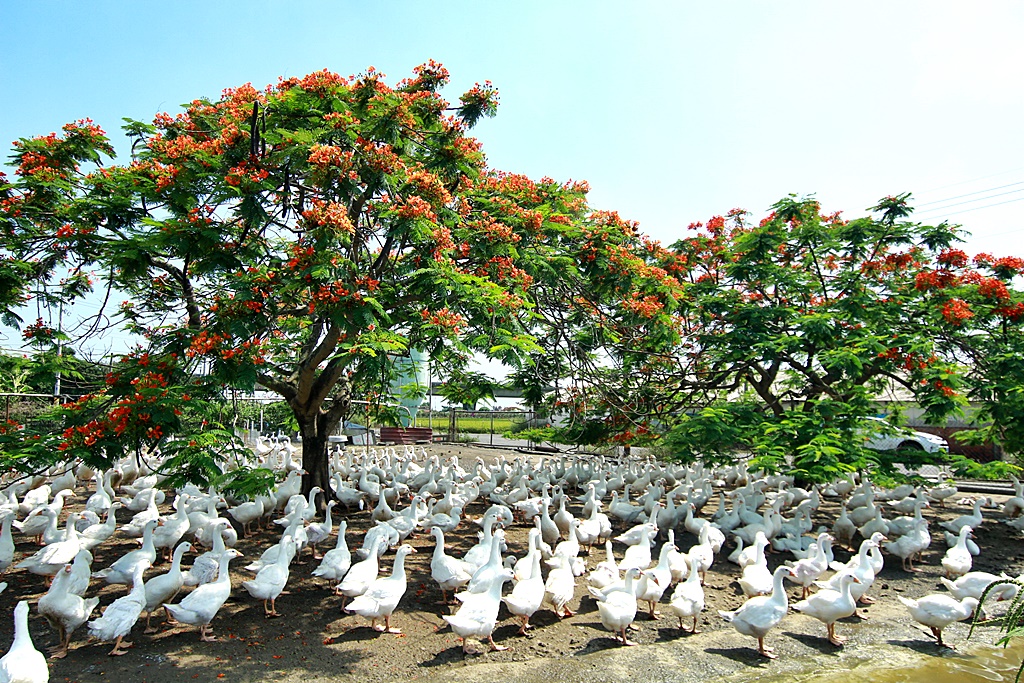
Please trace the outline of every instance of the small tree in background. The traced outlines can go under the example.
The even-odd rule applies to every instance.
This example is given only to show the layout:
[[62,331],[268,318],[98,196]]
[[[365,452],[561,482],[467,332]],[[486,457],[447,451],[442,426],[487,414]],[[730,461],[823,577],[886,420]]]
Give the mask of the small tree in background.
[[[790,197],[774,204],[772,213],[754,226],[740,210],[691,227],[699,234],[676,242],[668,259],[687,268],[686,344],[670,383],[688,397],[749,398],[759,410],[729,424],[740,426],[740,443],[756,453],[755,464],[789,471],[813,480],[826,480],[852,469],[875,467],[890,475],[898,462],[913,466],[929,461],[926,454],[913,450],[891,457],[863,448],[865,434],[878,428],[865,418],[878,412],[872,400],[897,390],[913,397],[933,424],[963,410],[970,395],[983,393],[992,379],[993,364],[984,357],[1009,352],[1019,338],[1024,296],[1008,287],[1022,261],[981,256],[972,263],[955,246],[961,239],[956,225],[927,226],[909,220],[908,195],[883,199],[868,217],[845,220],[838,214],[823,214],[815,200]],[[716,418],[704,412],[683,419],[674,432],[680,447],[706,432],[693,426]],[[964,458],[953,458],[957,467],[980,471]],[[1019,373],[1006,379],[1021,386]],[[1008,422],[1020,424],[1020,413]],[[996,416],[991,410],[979,418]]]

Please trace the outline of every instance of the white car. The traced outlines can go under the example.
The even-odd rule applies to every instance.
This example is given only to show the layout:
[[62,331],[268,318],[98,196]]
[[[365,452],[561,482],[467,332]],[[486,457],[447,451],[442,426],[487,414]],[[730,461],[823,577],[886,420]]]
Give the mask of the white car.
[[948,442],[941,437],[927,433],[906,429],[891,431],[897,429],[881,418],[870,417],[866,418],[880,423],[879,430],[867,436],[865,446],[870,449],[882,451],[903,448],[908,448],[920,450],[931,453],[948,449]]

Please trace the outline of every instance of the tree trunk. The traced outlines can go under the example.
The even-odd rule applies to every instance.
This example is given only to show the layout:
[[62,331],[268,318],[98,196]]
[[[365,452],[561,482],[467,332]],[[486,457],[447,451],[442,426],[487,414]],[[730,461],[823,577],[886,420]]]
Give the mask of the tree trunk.
[[314,486],[319,487],[324,493],[316,497],[317,511],[324,511],[326,496],[331,493],[330,482],[329,457],[328,451],[330,428],[322,415],[301,416],[297,414],[302,442],[302,467],[306,473],[303,477],[302,484],[302,493],[307,496]]

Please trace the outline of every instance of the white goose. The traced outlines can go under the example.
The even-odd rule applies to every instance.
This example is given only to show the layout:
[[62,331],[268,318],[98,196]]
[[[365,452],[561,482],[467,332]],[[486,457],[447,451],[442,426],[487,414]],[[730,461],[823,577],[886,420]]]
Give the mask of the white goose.
[[333,526],[332,513],[332,509],[337,503],[333,500],[329,500],[326,505],[324,522],[311,523],[306,527],[307,543],[312,549],[314,559],[321,559],[321,555],[316,551],[316,545],[324,541],[330,536]]
[[49,544],[16,565],[16,568],[23,568],[34,574],[45,576],[52,576],[62,569],[64,565],[72,561],[80,548],[79,536],[74,524],[80,516],[76,513],[72,513],[67,519],[64,540]]
[[136,567],[141,566],[148,569],[155,562],[156,552],[153,542],[153,531],[157,525],[157,520],[153,519],[146,523],[143,532],[143,544],[141,548],[127,553],[115,561],[110,567],[98,571],[93,574],[93,578],[103,578],[108,584],[127,584],[131,582]]
[[754,562],[744,567],[738,581],[745,596],[749,598],[758,595],[764,595],[770,593],[773,588],[773,574],[768,568],[763,546],[757,546],[759,551]]
[[851,586],[860,580],[852,574],[844,574],[839,581],[840,591],[828,590],[822,590],[809,597],[802,600],[793,605],[793,609],[816,619],[826,624],[828,641],[839,648],[844,644],[846,639],[835,634],[835,621],[853,615],[856,610],[856,601],[851,593]]
[[973,529],[977,529],[982,524],[983,520],[981,509],[986,500],[985,498],[980,498],[974,501],[972,514],[959,516],[953,520],[941,523],[940,526],[953,533],[959,533],[962,526],[969,526]]
[[[222,535],[214,533],[213,538],[213,549],[204,553],[195,559],[191,567],[184,575],[184,585],[189,586],[203,585],[212,582],[217,579],[221,558],[227,549]],[[228,524],[228,520],[220,520],[211,524],[216,528]]]
[[833,538],[825,532],[818,535],[814,557],[799,560],[791,565],[794,576],[794,581],[802,586],[802,599],[807,600],[809,588],[828,568],[828,549]]
[[28,625],[29,605],[28,601],[19,601],[14,610],[14,639],[8,652],[0,660],[0,683],[47,683],[49,676],[48,666],[44,655],[37,650],[32,641]]
[[346,542],[347,521],[342,520],[338,526],[337,546],[325,554],[318,567],[313,571],[313,575],[333,582],[340,581],[351,566],[351,553]]
[[781,621],[788,611],[788,599],[783,586],[783,579],[792,575],[788,567],[778,566],[773,575],[773,589],[770,595],[751,598],[735,611],[718,611],[721,617],[732,624],[739,633],[755,637],[758,642],[758,653],[771,659],[777,658],[772,649],[764,646],[764,638],[770,630]]
[[485,593],[459,593],[456,597],[463,603],[454,615],[442,615],[443,619],[448,622],[452,629],[463,641],[463,652],[469,654],[475,653],[469,648],[468,639],[472,637],[487,640],[492,650],[506,650],[505,646],[498,646],[493,640],[493,634],[501,601],[501,593],[503,584],[512,578],[513,572],[507,569],[502,571]]
[[156,551],[163,551],[165,558],[170,559],[174,548],[185,534],[190,525],[185,504],[188,495],[178,495],[172,504],[176,513],[163,519],[153,533],[153,543]]
[[371,582],[376,579],[379,571],[379,560],[378,549],[382,542],[381,537],[375,537],[372,541],[367,553],[366,558],[352,565],[342,581],[336,587],[336,592],[340,592],[343,597],[341,608],[344,611],[345,599],[355,597],[365,592]]
[[91,550],[98,546],[113,535],[116,530],[117,523],[115,516],[116,510],[121,508],[121,504],[119,501],[114,501],[107,508],[104,522],[96,524],[92,524],[79,533],[79,539],[81,547],[87,550]]
[[[980,599],[985,590],[993,583],[1000,581],[1010,581],[1011,577],[1004,574],[997,576],[988,572],[972,571],[952,581],[944,577],[938,579],[958,601],[966,597],[972,597]],[[1006,583],[993,589],[988,596],[1000,601],[1012,599],[1018,593],[1018,586],[1013,583]]]
[[230,595],[231,585],[228,565],[231,559],[243,555],[238,551],[228,547],[221,556],[216,580],[199,586],[177,604],[163,603],[169,617],[180,622],[200,626],[200,640],[213,643],[217,640],[212,634],[211,622]]
[[173,600],[184,584],[184,577],[180,567],[181,561],[184,554],[192,549],[191,544],[185,542],[179,544],[173,552],[171,566],[168,572],[159,575],[152,578],[145,583],[145,597],[146,625],[144,633],[153,633],[158,630],[151,626],[151,620],[152,612],[164,603]]
[[68,563],[57,573],[46,594],[39,599],[37,609],[57,632],[59,637],[59,643],[51,651],[51,658],[64,658],[67,654],[71,637],[74,631],[87,621],[99,602],[99,598],[95,597],[87,600],[68,591],[72,566]]
[[460,589],[467,584],[472,578],[475,568],[464,561],[446,554],[444,544],[444,534],[440,527],[433,527],[431,531],[432,535],[435,540],[435,547],[430,565],[431,569],[431,576],[438,584],[442,591],[442,599],[445,605],[449,603],[447,595],[449,591],[453,592]]
[[967,546],[967,539],[973,528],[969,525],[963,525],[959,531],[959,537],[956,545],[948,549],[941,561],[941,564],[945,572],[945,578],[955,578],[961,576],[970,572],[973,563],[971,554]]
[[913,618],[920,623],[930,628],[940,647],[950,647],[942,641],[942,630],[950,624],[970,618],[978,606],[978,599],[971,597],[966,597],[959,601],[945,594],[932,594],[916,600],[898,596],[899,600],[905,605]]
[[132,647],[132,643],[123,640],[130,632],[138,620],[146,604],[143,574],[149,564],[141,563],[134,566],[132,576],[132,588],[130,593],[117,599],[105,608],[102,616],[88,623],[91,637],[101,641],[115,640],[113,649],[107,654],[111,656],[120,656],[126,654],[126,649]]
[[632,567],[625,571],[625,584],[610,587],[603,591],[590,590],[596,600],[602,624],[607,629],[615,633],[617,641],[624,645],[637,645],[637,643],[628,639],[626,635],[626,630],[632,623],[635,618],[637,607],[637,601],[633,585],[634,580],[640,573],[639,569]]
[[678,583],[673,593],[667,610],[679,619],[679,629],[683,630],[683,619],[692,617],[693,623],[689,633],[697,633],[697,623],[699,615],[705,608],[705,596],[703,588],[700,583],[698,571],[691,569],[688,573],[686,580]]
[[587,580],[588,584],[598,589],[602,589],[621,580],[620,570],[614,556],[611,539],[605,541],[606,559],[598,564],[589,574]]
[[252,597],[263,600],[265,616],[269,618],[281,616],[276,610],[275,603],[277,597],[281,594],[289,578],[289,565],[295,554],[296,545],[293,539],[285,535],[281,542],[282,547],[275,562],[264,566],[260,569],[255,578],[241,583]]
[[0,524],[0,573],[4,572],[10,565],[13,561],[15,549],[11,528],[15,517],[15,512],[10,512],[4,515]]
[[649,606],[648,613],[652,620],[660,616],[656,611],[656,607],[673,579],[669,559],[673,546],[666,542],[660,549],[659,560],[656,566],[642,573],[639,578],[636,593],[636,599],[647,601]]
[[[529,620],[543,603],[545,592],[545,585],[540,566],[541,556],[539,550],[535,550],[530,553],[531,569],[529,576],[517,582],[511,594],[503,599],[510,612],[518,618],[521,624],[519,634],[525,635],[527,629],[531,628]],[[610,540],[606,542],[610,546]]]
[[568,603],[573,599],[575,592],[575,576],[571,567],[570,559],[563,555],[556,555],[549,561],[555,563],[555,567],[551,569],[545,582],[545,601],[551,604],[556,615],[560,618],[575,615],[568,607]]
[[[355,597],[345,609],[352,612],[371,619],[371,628],[386,633],[401,633],[401,630],[390,625],[390,618],[407,589],[407,579],[404,566],[407,555],[416,552],[412,545],[404,544],[397,550],[392,572],[390,576],[375,579],[361,595]],[[376,621],[381,618],[385,619],[383,628],[378,628]]]

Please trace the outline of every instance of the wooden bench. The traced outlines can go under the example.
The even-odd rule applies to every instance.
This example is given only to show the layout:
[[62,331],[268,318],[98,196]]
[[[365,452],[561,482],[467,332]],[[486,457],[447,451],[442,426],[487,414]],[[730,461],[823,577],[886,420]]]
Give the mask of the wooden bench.
[[432,429],[428,427],[410,427],[406,428],[396,427],[380,427],[380,442],[384,444],[394,444],[399,445],[404,444],[431,443],[433,439]]

